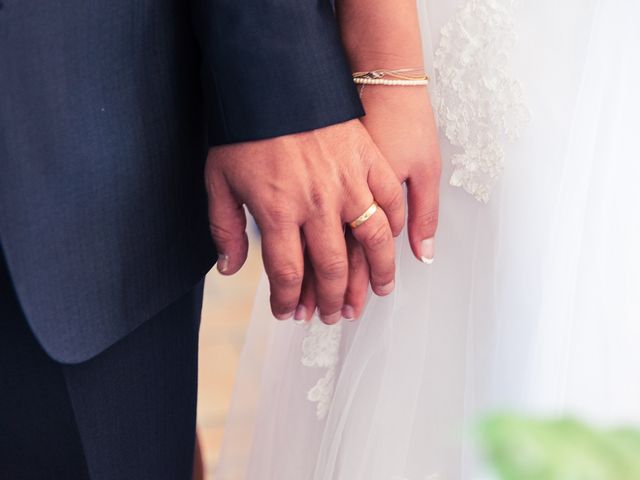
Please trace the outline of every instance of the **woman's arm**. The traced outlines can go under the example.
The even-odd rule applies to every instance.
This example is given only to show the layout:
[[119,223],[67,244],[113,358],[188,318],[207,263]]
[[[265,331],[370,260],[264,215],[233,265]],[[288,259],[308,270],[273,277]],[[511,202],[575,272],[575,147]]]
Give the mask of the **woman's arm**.
[[[434,238],[438,217],[438,189],[440,174],[440,159],[436,127],[426,86],[403,86],[367,85],[362,92],[362,100],[367,114],[363,121],[379,148],[391,164],[401,181],[406,181],[408,186],[409,234],[412,249],[417,258],[428,264],[434,258]],[[423,55],[416,0],[335,0],[342,39],[353,71],[366,71],[382,69],[423,68]]]
[[423,56],[416,0],[336,0],[336,7],[342,39],[353,71],[363,71],[379,69],[421,68],[423,64]]

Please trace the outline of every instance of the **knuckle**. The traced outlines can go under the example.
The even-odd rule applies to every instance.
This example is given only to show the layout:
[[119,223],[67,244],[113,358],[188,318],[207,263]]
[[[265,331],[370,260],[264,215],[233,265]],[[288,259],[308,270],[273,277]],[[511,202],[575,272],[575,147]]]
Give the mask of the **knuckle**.
[[386,224],[382,224],[377,227],[372,232],[369,236],[365,238],[364,242],[368,249],[372,251],[378,251],[385,248],[391,243],[392,239],[392,235],[391,231]]
[[426,230],[435,230],[438,224],[438,220],[439,214],[437,208],[430,208],[424,212],[420,213],[413,220],[416,225],[420,228]]
[[388,202],[388,208],[392,211],[399,211],[403,209],[404,205],[404,196],[402,188],[399,184],[396,186],[394,186],[390,194]]
[[282,225],[292,224],[295,220],[295,215],[293,209],[287,205],[291,202],[267,202],[255,211],[256,217],[263,226],[267,229],[280,229]]
[[[344,198],[350,199],[355,197],[356,193],[356,188],[354,184],[354,178],[358,178],[357,172],[351,171],[345,171],[340,177],[340,187],[343,193]],[[363,176],[363,180],[367,177]]]
[[325,195],[322,191],[315,187],[310,189],[309,198],[311,205],[316,211],[323,212],[327,209],[327,200]]
[[[346,276],[348,267],[347,260],[341,258],[337,258],[333,260],[328,262],[324,262],[320,265],[315,267],[317,275],[325,280],[331,281],[334,280],[340,280]],[[338,255],[330,255],[335,257]]]
[[236,230],[215,222],[211,222],[209,225],[210,234],[215,241],[221,243],[229,243],[234,241],[238,239],[242,234]]
[[281,270],[277,270],[271,274],[270,278],[274,285],[275,286],[280,288],[289,289],[299,287],[302,283],[302,273],[295,269],[285,269]]

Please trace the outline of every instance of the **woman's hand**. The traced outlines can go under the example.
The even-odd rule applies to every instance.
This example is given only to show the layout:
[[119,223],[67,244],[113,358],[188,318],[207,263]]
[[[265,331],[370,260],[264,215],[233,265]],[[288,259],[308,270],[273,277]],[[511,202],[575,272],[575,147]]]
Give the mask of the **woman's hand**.
[[[407,183],[408,219],[408,238],[415,257],[428,265],[434,260],[435,235],[438,221],[439,187],[441,168],[437,132],[428,94],[425,87],[382,86],[366,86],[362,92],[362,98],[367,114],[362,121],[373,139],[396,174],[399,180]],[[359,243],[348,241],[349,269],[349,280],[342,313],[345,318],[356,318],[360,316],[364,307],[368,286],[368,266]]]
[[[432,263],[434,258],[434,240],[438,219],[438,207],[440,172],[440,156],[436,128],[426,87],[366,86],[362,93],[362,98],[367,114],[362,121],[371,136],[401,182],[407,182],[408,218],[408,236],[412,250],[417,259],[425,263]],[[364,251],[348,230],[346,236],[349,264],[348,282],[342,313],[343,318],[352,319],[360,316],[365,304],[369,280],[369,268]],[[303,308],[296,312],[296,320],[310,319],[315,307],[315,276],[311,265],[307,262],[300,303]]]
[[366,86],[362,93],[362,98],[367,114],[362,120],[369,133],[389,163],[401,182],[406,182],[408,195],[408,235],[412,250],[416,258],[426,263],[432,263],[434,256],[434,238],[438,221],[439,184],[441,169],[437,131],[426,87],[416,86],[383,86]]

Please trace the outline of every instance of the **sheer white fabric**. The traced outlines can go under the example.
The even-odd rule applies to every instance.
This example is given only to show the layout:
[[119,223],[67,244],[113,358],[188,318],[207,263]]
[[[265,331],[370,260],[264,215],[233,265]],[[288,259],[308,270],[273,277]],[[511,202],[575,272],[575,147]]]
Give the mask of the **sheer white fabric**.
[[522,126],[528,118],[528,113],[523,101],[521,84],[514,75],[511,58],[517,39],[515,25],[515,9],[517,5],[514,0],[471,0],[461,5],[440,30],[440,38],[434,56],[434,69],[438,80],[432,92],[432,97],[441,128],[451,145],[460,148],[460,152],[452,155],[451,160],[454,170],[450,178],[451,185],[462,187],[483,203],[489,200],[492,187],[502,172],[505,153],[503,145],[504,141],[516,139]]
[[[640,62],[636,49],[640,43],[640,4],[635,0],[523,0],[510,5],[515,35],[509,58],[502,59],[510,77],[521,84],[519,102],[529,113],[517,139],[501,134],[495,138],[504,153],[501,174],[478,177],[490,194],[486,205],[448,181],[460,165],[452,165],[456,156],[469,154],[464,141],[452,145],[442,134],[444,172],[436,261],[429,267],[414,260],[404,236],[398,239],[398,279],[395,293],[384,299],[372,297],[361,321],[341,325],[336,355],[306,367],[303,344],[308,329],[290,322],[276,322],[269,316],[266,283],[261,285],[243,356],[216,478],[223,480],[463,480],[487,478],[469,437],[475,419],[487,412],[506,409],[539,414],[571,413],[593,422],[640,424],[640,214],[640,156],[638,147]],[[427,64],[431,69],[443,26],[451,22],[467,1],[431,0],[422,5]],[[321,401],[310,402],[306,396],[324,378],[329,380],[325,417],[318,419]],[[470,1],[496,6],[501,0]]]

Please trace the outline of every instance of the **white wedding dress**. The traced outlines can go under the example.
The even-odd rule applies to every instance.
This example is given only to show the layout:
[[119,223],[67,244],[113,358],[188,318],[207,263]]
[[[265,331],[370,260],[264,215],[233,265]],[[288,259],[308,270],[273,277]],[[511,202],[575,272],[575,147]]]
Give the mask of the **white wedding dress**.
[[433,73],[431,90],[441,132],[444,169],[436,261],[430,267],[414,260],[405,235],[398,239],[397,290],[387,298],[371,297],[362,320],[333,327],[277,322],[268,314],[267,285],[262,282],[244,351],[216,479],[223,480],[470,480],[489,478],[469,434],[476,420],[489,412],[506,410],[539,415],[569,414],[599,424],[640,424],[640,119],[640,4],[639,0],[420,0],[427,66]]

